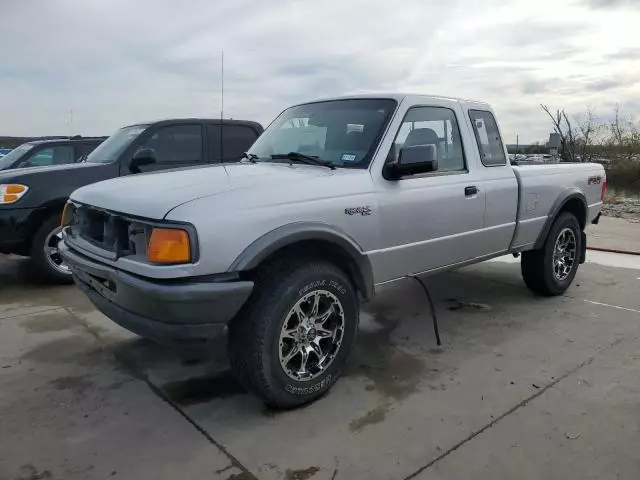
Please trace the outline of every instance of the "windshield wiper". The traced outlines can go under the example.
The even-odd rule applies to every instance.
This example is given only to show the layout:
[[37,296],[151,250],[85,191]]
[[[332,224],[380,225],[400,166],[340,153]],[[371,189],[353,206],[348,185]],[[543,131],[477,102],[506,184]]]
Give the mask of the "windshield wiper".
[[299,152],[290,152],[286,154],[275,154],[271,155],[271,159],[287,159],[293,161],[298,161],[310,165],[323,166],[329,168],[333,170],[336,168],[332,162],[321,159],[317,157],[313,156],[306,155]]
[[252,153],[244,152],[242,156],[242,158],[245,158],[249,160],[249,162],[254,163],[256,163],[256,160],[259,159],[258,155]]

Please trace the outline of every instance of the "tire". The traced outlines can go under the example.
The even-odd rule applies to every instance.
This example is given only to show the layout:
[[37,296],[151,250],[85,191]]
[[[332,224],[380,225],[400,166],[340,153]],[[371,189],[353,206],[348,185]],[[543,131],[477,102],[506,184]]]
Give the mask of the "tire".
[[[56,242],[57,233],[60,228],[60,215],[52,215],[44,221],[34,236],[30,252],[31,268],[32,272],[36,279],[49,283],[60,284],[69,284],[73,282],[71,273],[61,260],[55,249],[50,251],[47,247],[53,247]],[[60,263],[59,267],[54,266],[58,259]]]
[[[305,262],[295,262],[283,259],[271,264],[256,275],[254,291],[246,306],[229,325],[229,357],[232,369],[243,386],[263,400],[266,405],[281,408],[292,408],[311,402],[326,393],[336,381],[342,372],[356,336],[359,314],[359,306],[355,288],[347,275],[333,264],[320,260],[310,259]],[[316,317],[326,317],[324,321],[313,322],[311,316],[315,298],[319,299]],[[302,370],[303,352],[294,353],[296,348],[307,351],[306,369],[309,374],[299,375]],[[325,357],[320,363],[321,356],[308,350],[316,341]]]
[[[580,261],[580,253],[582,249],[582,234],[579,222],[573,214],[565,212],[560,214],[553,224],[542,248],[535,250],[523,252],[521,262],[521,270],[524,281],[528,288],[537,294],[544,296],[555,296],[563,294],[570,286],[577,272]],[[564,250],[560,247],[569,239]],[[556,251],[556,259],[553,258]]]

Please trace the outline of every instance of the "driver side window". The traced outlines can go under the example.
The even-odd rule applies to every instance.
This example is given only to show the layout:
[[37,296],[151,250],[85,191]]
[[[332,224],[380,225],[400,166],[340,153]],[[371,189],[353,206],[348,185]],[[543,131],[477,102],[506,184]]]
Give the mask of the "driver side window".
[[74,156],[73,147],[68,145],[60,145],[41,149],[31,155],[24,161],[20,165],[20,167],[27,167],[44,166],[65,164],[74,163]]
[[386,162],[397,162],[399,152],[404,147],[423,145],[436,145],[438,168],[436,173],[451,172],[466,172],[466,165],[458,123],[455,114],[451,109],[443,107],[414,107],[408,111],[399,129]]
[[149,148],[154,150],[158,164],[194,164],[202,162],[202,134],[200,125],[173,125],[158,129],[140,148]]

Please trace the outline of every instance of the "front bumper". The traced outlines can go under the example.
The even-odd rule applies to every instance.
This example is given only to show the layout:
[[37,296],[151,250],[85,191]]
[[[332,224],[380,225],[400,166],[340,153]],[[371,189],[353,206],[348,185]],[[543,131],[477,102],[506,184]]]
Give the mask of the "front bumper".
[[0,210],[0,253],[18,253],[22,254],[30,248],[30,240],[31,234],[34,228],[34,219],[39,209],[25,208],[27,209],[11,208],[4,208]]
[[249,296],[253,288],[253,281],[204,281],[168,280],[159,281],[140,277],[97,262],[71,249],[63,241],[60,245],[60,253],[71,268],[75,282],[101,312],[121,326],[141,336],[162,342],[177,340],[205,340],[221,335],[228,321],[236,315]]

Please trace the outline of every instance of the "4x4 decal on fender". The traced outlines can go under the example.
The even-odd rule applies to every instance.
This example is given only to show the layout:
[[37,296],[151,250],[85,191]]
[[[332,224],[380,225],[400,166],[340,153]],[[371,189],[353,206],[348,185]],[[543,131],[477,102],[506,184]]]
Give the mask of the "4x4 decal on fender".
[[360,207],[345,208],[345,214],[350,216],[355,215],[367,216],[372,215],[372,210],[370,206],[358,206]]

